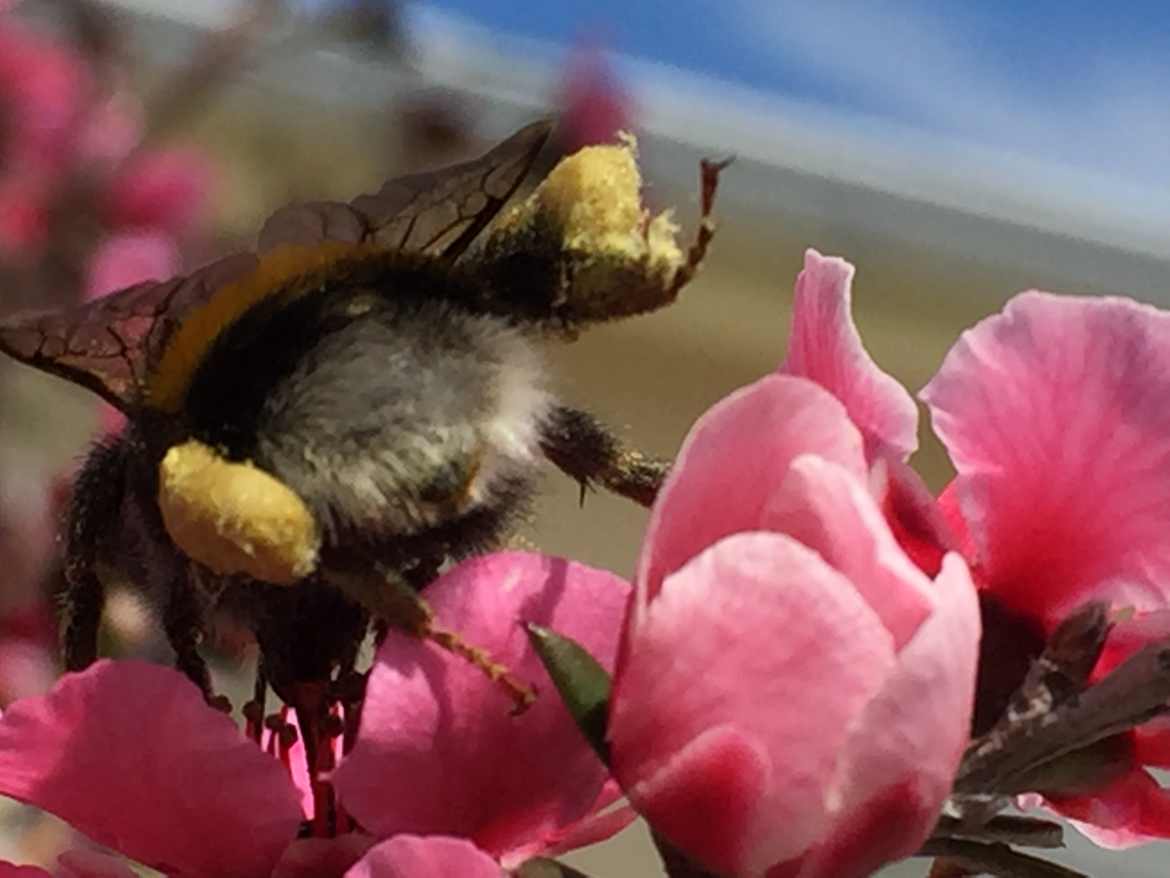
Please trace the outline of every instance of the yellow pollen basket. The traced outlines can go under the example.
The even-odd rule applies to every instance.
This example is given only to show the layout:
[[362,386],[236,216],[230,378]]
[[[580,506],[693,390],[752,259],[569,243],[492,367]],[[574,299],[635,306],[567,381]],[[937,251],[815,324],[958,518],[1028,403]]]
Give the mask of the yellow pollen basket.
[[249,462],[238,463],[227,461],[206,445],[192,439],[169,450],[160,464],[158,502],[166,528],[175,545],[192,559],[221,575],[245,574],[257,580],[280,585],[291,585],[315,571],[321,540],[314,517],[301,498],[281,481]]

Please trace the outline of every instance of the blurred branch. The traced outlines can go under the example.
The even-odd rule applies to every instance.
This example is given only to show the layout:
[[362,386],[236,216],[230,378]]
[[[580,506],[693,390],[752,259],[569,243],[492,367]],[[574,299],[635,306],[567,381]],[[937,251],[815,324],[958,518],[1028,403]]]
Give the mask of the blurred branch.
[[219,90],[247,65],[251,53],[283,8],[284,0],[252,0],[233,24],[225,29],[209,34],[188,65],[172,76],[146,103],[149,129],[144,140],[152,140],[164,136],[185,118],[202,109]]
[[1025,847],[1054,849],[1063,847],[1063,828],[1059,824],[1045,820],[1014,816],[998,816],[979,826],[972,826],[964,821],[949,817],[942,817],[935,829],[931,840],[951,839],[993,843],[1011,844]]
[[1018,852],[1003,844],[944,838],[936,838],[928,841],[916,856],[942,857],[942,862],[932,871],[932,875],[990,875],[999,878],[1089,878],[1085,874],[1042,859]]

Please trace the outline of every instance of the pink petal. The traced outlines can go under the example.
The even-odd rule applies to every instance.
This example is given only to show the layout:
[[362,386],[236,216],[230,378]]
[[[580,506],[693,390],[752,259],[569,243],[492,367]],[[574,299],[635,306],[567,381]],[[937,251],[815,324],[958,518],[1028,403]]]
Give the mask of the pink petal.
[[466,878],[502,878],[503,873],[500,867],[492,858],[466,839],[437,836],[422,837],[413,835],[399,835],[376,846],[359,862],[345,874],[345,878]]
[[52,812],[102,844],[143,863],[176,875],[210,875],[267,876],[284,848],[295,836],[301,817],[298,799],[281,766],[243,738],[229,718],[207,707],[197,689],[176,671],[142,662],[102,660],[81,673],[65,675],[48,695],[16,701],[0,718],[0,793]]
[[50,873],[38,867],[32,866],[21,866],[9,863],[4,861],[0,861],[0,878],[52,878]]
[[609,811],[591,814],[570,825],[551,837],[525,851],[513,851],[502,859],[501,864],[509,868],[519,867],[527,860],[538,856],[553,857],[606,841],[630,826],[638,818],[638,814],[630,805],[623,805]]
[[137,878],[138,874],[122,859],[100,851],[84,849],[74,849],[61,854],[58,859],[59,868],[56,878]]
[[107,239],[98,246],[91,257],[87,268],[86,297],[92,299],[144,281],[166,279],[179,271],[180,261],[177,245],[168,233],[149,231],[147,232],[120,234]]
[[934,607],[931,583],[899,547],[867,487],[844,467],[813,455],[803,455],[793,460],[787,479],[771,499],[762,517],[769,529],[790,535],[820,554],[823,559],[849,580],[892,635],[895,648],[900,649],[915,633]]
[[344,805],[366,829],[384,838],[398,833],[451,834],[470,838],[496,857],[549,837],[589,813],[608,774],[583,740],[529,644],[519,622],[535,621],[582,643],[606,668],[612,668],[629,591],[628,584],[611,574],[568,562],[527,553],[506,552],[467,561],[426,588],[440,623],[480,647],[538,689],[538,702],[520,716],[512,716],[510,701],[479,670],[433,645],[392,632],[380,651],[369,682],[358,743],[335,773],[335,786]]
[[1170,601],[1170,542],[1164,538],[1170,523],[1170,314],[1120,298],[1070,298],[1030,291],[1014,298],[1002,312],[963,334],[921,396],[931,408],[935,430],[946,445],[959,473],[955,486],[960,507],[970,529],[986,584],[1007,605],[1052,621],[1069,608],[1095,597],[1154,610]]
[[861,438],[840,403],[817,385],[800,378],[772,375],[730,394],[704,414],[690,431],[652,511],[639,565],[639,586],[634,605],[633,625],[637,627],[648,603],[655,598],[663,578],[721,538],[737,532],[762,529],[762,517],[770,499],[785,478],[791,461],[800,454],[811,453],[839,463],[862,478],[866,470]]
[[867,875],[884,863],[907,857],[919,848],[936,823],[969,738],[981,626],[977,594],[965,564],[956,554],[949,554],[935,583],[938,607],[898,657],[898,665],[879,695],[854,719],[837,771],[832,797],[840,813],[836,828],[801,878]]
[[610,722],[614,772],[636,808],[677,845],[718,871],[756,874],[772,864],[788,861],[819,840],[829,827],[826,791],[852,719],[879,690],[896,664],[891,636],[851,583],[813,551],[785,535],[743,532],[720,541],[668,577],[631,640],[625,662],[616,679]]
[[961,549],[960,536],[951,525],[944,508],[935,498],[920,476],[907,463],[883,456],[874,462],[870,479],[874,495],[880,498],[882,512],[896,540],[903,550],[922,571],[932,578],[938,575],[945,553]]
[[1093,670],[1092,679],[1098,680],[1109,674],[1144,647],[1170,639],[1170,609],[1138,614],[1115,623],[1109,633],[1104,649]]
[[610,779],[604,785],[596,800],[584,817],[559,829],[550,836],[537,840],[525,847],[514,848],[500,859],[501,866],[510,870],[537,856],[552,857],[605,841],[622,831],[637,819],[637,813],[629,806],[624,804],[611,810],[604,810],[622,798],[622,792],[616,781]]
[[1074,826],[1098,846],[1110,849],[1123,849],[1170,838],[1170,794],[1146,771],[1135,769],[1104,789],[1096,791],[1092,797],[1047,798],[1047,805],[1070,820]]
[[855,270],[853,265],[840,258],[823,256],[810,248],[805,254],[804,268],[796,282],[791,333],[788,354],[780,369],[783,373],[805,377],[821,385],[844,404],[851,419],[864,436],[869,454],[887,453],[903,460],[916,450],[918,413],[914,400],[898,381],[878,367],[864,347],[851,314],[851,285]]
[[15,638],[1,638],[0,643],[0,708],[5,706],[17,699],[41,694],[49,690],[59,674],[54,653],[43,645],[30,640]]

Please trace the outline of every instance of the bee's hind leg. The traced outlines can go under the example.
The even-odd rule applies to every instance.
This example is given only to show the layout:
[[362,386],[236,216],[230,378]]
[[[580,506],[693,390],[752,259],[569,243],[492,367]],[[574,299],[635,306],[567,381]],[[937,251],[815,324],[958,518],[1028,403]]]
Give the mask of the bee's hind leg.
[[590,413],[563,406],[556,406],[544,427],[541,442],[542,451],[553,464],[580,483],[583,497],[586,489],[596,484],[645,506],[652,504],[671,466],[671,461],[649,456],[628,447]]
[[98,560],[103,550],[117,535],[122,518],[121,511],[129,451],[127,443],[119,438],[104,441],[94,447],[83,464],[75,480],[66,520],[65,588],[61,595],[63,662],[67,671],[80,671],[97,659],[98,636],[105,596],[104,587],[97,573]]
[[223,699],[214,697],[209,668],[199,649],[204,633],[206,612],[199,582],[187,564],[180,562],[176,559],[175,569],[168,585],[167,600],[163,610],[163,624],[168,641],[175,653],[175,668],[185,675],[198,687],[209,704],[220,707]]

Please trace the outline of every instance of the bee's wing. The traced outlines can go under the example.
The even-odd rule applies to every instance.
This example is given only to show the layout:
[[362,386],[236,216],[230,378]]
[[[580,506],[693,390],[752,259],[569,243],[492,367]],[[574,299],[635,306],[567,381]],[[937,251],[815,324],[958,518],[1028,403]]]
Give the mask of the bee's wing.
[[[358,197],[349,203],[321,202],[289,206],[276,212],[263,226],[257,247],[261,253],[283,244],[310,246],[327,241],[375,242],[390,250],[418,252],[453,261],[492,219],[524,179],[552,130],[550,122],[538,122],[523,129],[477,160],[428,173],[388,181],[377,194]],[[85,387],[124,412],[131,406],[150,364],[154,362],[174,328],[190,309],[208,300],[219,288],[256,270],[259,258],[254,254],[236,254],[174,279],[135,285],[97,300],[50,313],[16,316],[0,324],[0,349],[16,359]]]
[[360,196],[347,204],[338,202],[314,202],[291,205],[275,213],[261,230],[258,247],[262,252],[283,244],[310,244],[323,240],[376,243],[390,250],[423,253],[454,262],[493,218],[525,179],[553,128],[549,120],[528,125],[478,159],[438,170],[399,178],[386,182],[376,194]]
[[141,283],[89,302],[41,314],[17,315],[0,324],[0,349],[16,359],[87,388],[124,412],[129,408],[144,377],[150,353],[159,349],[178,321],[180,315],[211,296],[219,287],[254,270],[258,261],[254,254],[235,254],[203,267],[190,274],[166,281]]

